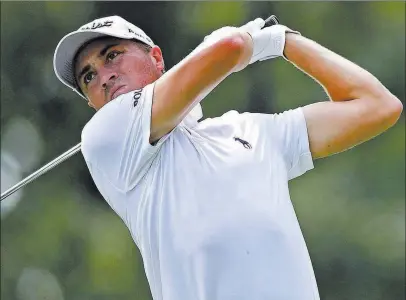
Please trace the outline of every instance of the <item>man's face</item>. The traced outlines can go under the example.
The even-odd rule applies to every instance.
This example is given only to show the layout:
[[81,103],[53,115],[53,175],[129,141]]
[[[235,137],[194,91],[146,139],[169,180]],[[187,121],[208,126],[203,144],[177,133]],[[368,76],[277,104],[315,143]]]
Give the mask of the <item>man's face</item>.
[[82,91],[89,101],[89,105],[97,110],[113,99],[120,95],[143,87],[155,81],[161,76],[164,69],[164,65],[161,50],[156,45],[148,53],[133,41],[109,37],[96,40],[88,44],[78,55],[75,64],[75,77]]

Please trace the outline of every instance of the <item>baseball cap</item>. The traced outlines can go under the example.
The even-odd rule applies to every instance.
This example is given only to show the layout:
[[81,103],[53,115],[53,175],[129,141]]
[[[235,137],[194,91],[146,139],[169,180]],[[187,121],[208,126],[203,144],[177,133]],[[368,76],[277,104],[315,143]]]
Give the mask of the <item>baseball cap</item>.
[[[64,84],[80,95],[83,98],[87,100],[80,90],[76,83],[74,75],[74,59],[77,52],[82,46],[93,39],[105,36],[110,36],[125,39],[135,39],[144,43],[152,47],[156,44],[150,39],[143,30],[119,16],[110,16],[97,19],[82,26],[77,30],[66,35],[61,39],[56,48],[53,61],[54,70],[58,79]],[[203,116],[202,108],[199,102],[193,108],[184,119],[182,122],[189,127],[194,127]]]
[[64,84],[72,89],[82,97],[85,98],[76,83],[74,75],[74,59],[77,52],[82,46],[93,39],[105,36],[110,36],[125,39],[135,39],[152,47],[154,46],[153,40],[147,36],[143,30],[119,16],[111,16],[97,19],[82,26],[79,29],[68,34],[63,37],[58,44],[55,51],[53,60],[54,70],[58,79]]

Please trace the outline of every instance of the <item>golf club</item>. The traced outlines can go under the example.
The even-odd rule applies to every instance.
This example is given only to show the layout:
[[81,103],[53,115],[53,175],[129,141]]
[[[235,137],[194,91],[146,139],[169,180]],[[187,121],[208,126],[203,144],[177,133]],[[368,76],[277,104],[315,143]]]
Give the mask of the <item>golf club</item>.
[[25,178],[24,179],[1,194],[1,201],[3,200],[21,188],[42,175],[61,163],[80,151],[81,143],[79,143],[53,160]]

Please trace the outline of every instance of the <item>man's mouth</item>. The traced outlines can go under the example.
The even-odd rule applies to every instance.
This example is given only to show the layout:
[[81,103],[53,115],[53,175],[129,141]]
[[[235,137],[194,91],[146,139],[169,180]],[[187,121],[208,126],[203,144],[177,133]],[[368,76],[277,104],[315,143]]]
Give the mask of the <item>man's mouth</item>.
[[122,93],[123,95],[123,92],[126,86],[124,85],[120,86],[118,86],[113,88],[111,91],[110,101],[111,100],[112,100],[121,95]]

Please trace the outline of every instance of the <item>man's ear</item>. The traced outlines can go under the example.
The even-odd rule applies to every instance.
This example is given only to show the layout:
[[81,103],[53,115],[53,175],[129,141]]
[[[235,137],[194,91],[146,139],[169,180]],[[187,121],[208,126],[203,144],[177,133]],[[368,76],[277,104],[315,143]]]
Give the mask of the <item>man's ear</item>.
[[165,69],[164,61],[161,49],[157,46],[156,45],[152,47],[150,51],[150,54],[154,60],[156,67],[163,73]]

